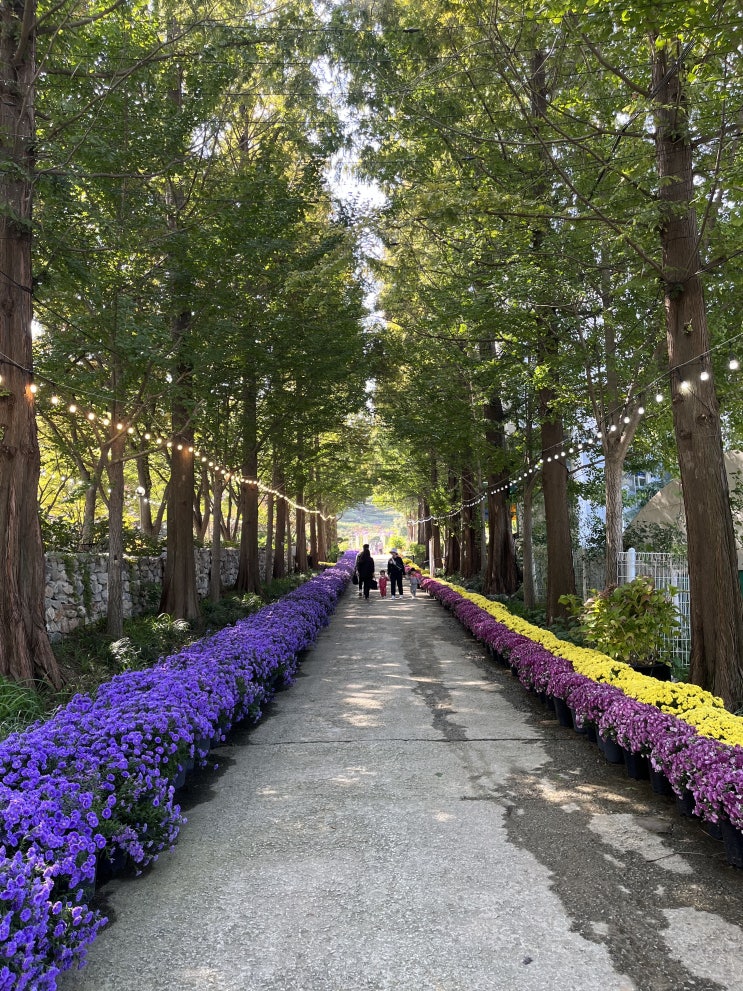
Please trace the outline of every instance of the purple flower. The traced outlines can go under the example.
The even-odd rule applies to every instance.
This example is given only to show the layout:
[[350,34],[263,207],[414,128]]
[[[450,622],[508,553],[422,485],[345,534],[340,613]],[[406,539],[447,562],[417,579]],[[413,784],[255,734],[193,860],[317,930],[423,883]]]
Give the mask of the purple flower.
[[148,670],[121,674],[100,687],[95,698],[78,695],[46,721],[0,742],[0,925],[5,961],[0,971],[0,986],[54,991],[56,974],[85,958],[85,949],[106,920],[86,905],[94,880],[99,851],[123,850],[139,869],[156,859],[160,850],[171,847],[183,822],[171,780],[187,760],[205,760],[206,750],[199,741],[223,738],[232,725],[242,719],[256,720],[277,688],[291,683],[304,651],[327,623],[350,580],[355,558],[351,555],[289,594],[235,625],[186,648]]

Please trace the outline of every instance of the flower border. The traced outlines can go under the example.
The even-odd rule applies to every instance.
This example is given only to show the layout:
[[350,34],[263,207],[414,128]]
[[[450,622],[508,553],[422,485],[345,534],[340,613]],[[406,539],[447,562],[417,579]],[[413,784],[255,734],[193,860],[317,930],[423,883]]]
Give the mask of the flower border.
[[422,588],[454,613],[461,623],[498,658],[508,663],[526,688],[563,700],[573,712],[576,728],[592,723],[603,738],[611,738],[630,753],[647,756],[653,768],[665,775],[679,799],[690,792],[694,800],[694,813],[707,822],[728,822],[737,830],[743,829],[743,719],[725,711],[722,700],[693,685],[663,682],[648,677],[596,651],[572,645],[510,613],[504,605],[431,577],[423,579]]
[[178,785],[192,766],[205,764],[209,747],[220,742],[238,721],[256,722],[277,690],[291,684],[300,662],[300,654],[313,644],[350,581],[355,555],[349,551],[338,563],[251,616],[164,659],[148,670],[122,673],[100,687],[95,698],[79,694],[47,720],[0,742],[0,990],[5,991],[55,991],[58,973],[84,961],[86,950],[107,920],[89,905],[99,865],[125,856],[138,873],[174,843],[185,820],[175,800]]

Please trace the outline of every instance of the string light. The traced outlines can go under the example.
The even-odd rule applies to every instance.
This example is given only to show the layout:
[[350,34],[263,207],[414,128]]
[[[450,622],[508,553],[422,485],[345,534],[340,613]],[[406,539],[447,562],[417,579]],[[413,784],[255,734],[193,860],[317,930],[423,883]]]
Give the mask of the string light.
[[[289,505],[309,513],[317,513],[325,519],[335,518],[295,503],[279,492],[261,484],[256,480],[240,478],[242,484],[255,485],[263,492],[285,500]],[[545,464],[544,458],[540,458],[534,467],[530,467],[523,475],[517,477],[517,481],[525,480]],[[589,438],[585,443],[586,449],[593,444],[599,444],[604,434],[597,428],[594,438]],[[741,362],[734,356],[730,356],[728,363],[729,370],[738,371]],[[155,441],[157,447],[162,448],[163,443],[169,450],[173,445],[173,441],[157,437]],[[547,464],[567,456],[564,449],[557,454],[547,456]],[[686,392],[691,391],[691,383],[685,379],[679,383],[679,390]],[[703,368],[699,375],[700,381],[708,381],[711,376],[707,368]],[[72,401],[66,408],[71,415],[79,412],[78,404]],[[700,359],[707,360],[710,351],[683,364],[679,369]],[[481,502],[486,497],[482,495],[479,499],[463,504],[467,508],[471,508]],[[59,406],[60,398],[55,394],[50,397],[50,406]],[[35,382],[28,386],[30,392],[36,395],[40,386]],[[97,419],[96,414],[91,411],[85,414],[88,421],[93,422]],[[508,483],[494,490],[490,494],[500,493],[508,490]],[[659,391],[655,394],[656,403],[664,402],[664,394]],[[100,422],[105,426],[109,426],[111,422],[108,417],[101,417]],[[637,415],[642,416],[645,412],[645,407],[641,405],[636,408]],[[622,419],[625,426],[631,422],[631,417],[626,413]],[[135,432],[134,427],[128,426],[125,432],[131,437]],[[742,333],[716,347],[721,347],[742,336]],[[148,431],[143,434],[145,441],[151,440],[152,433]],[[125,428],[124,423],[118,423],[116,429],[122,432]],[[577,444],[579,452],[584,449],[584,442]],[[222,469],[222,474],[229,478],[234,476]],[[617,426],[611,423],[610,432],[616,432]],[[456,515],[461,510],[454,510],[446,516]],[[209,460],[209,467],[215,467],[215,462]],[[194,453],[194,447],[188,447],[189,453]],[[569,454],[574,454],[575,448],[570,448]],[[177,450],[182,450],[184,446],[179,444]],[[29,369],[21,369],[30,375]],[[206,457],[202,457],[202,462],[206,463]],[[0,383],[4,380],[0,374]],[[0,362],[4,361],[0,356]]]

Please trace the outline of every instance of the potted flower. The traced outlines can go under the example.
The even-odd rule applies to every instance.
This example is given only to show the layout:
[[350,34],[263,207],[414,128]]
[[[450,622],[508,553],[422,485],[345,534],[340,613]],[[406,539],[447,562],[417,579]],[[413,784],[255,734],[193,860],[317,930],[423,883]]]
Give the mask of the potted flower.
[[560,600],[579,621],[578,629],[587,643],[614,659],[629,664],[636,670],[663,680],[670,680],[670,665],[666,657],[667,642],[678,628],[678,611],[672,598],[676,588],[657,589],[649,576],[639,576],[630,582],[617,586],[610,586],[602,591],[594,590],[592,596],[584,601],[573,595],[562,596]]

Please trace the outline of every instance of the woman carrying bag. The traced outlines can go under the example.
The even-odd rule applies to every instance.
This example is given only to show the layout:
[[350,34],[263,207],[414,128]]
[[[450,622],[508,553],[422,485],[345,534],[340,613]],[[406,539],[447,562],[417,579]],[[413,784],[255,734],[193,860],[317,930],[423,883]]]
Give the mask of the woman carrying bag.
[[369,544],[364,544],[362,550],[356,558],[355,572],[358,577],[359,593],[360,597],[363,592],[364,599],[369,600],[369,592],[375,579],[375,565],[369,549]]

